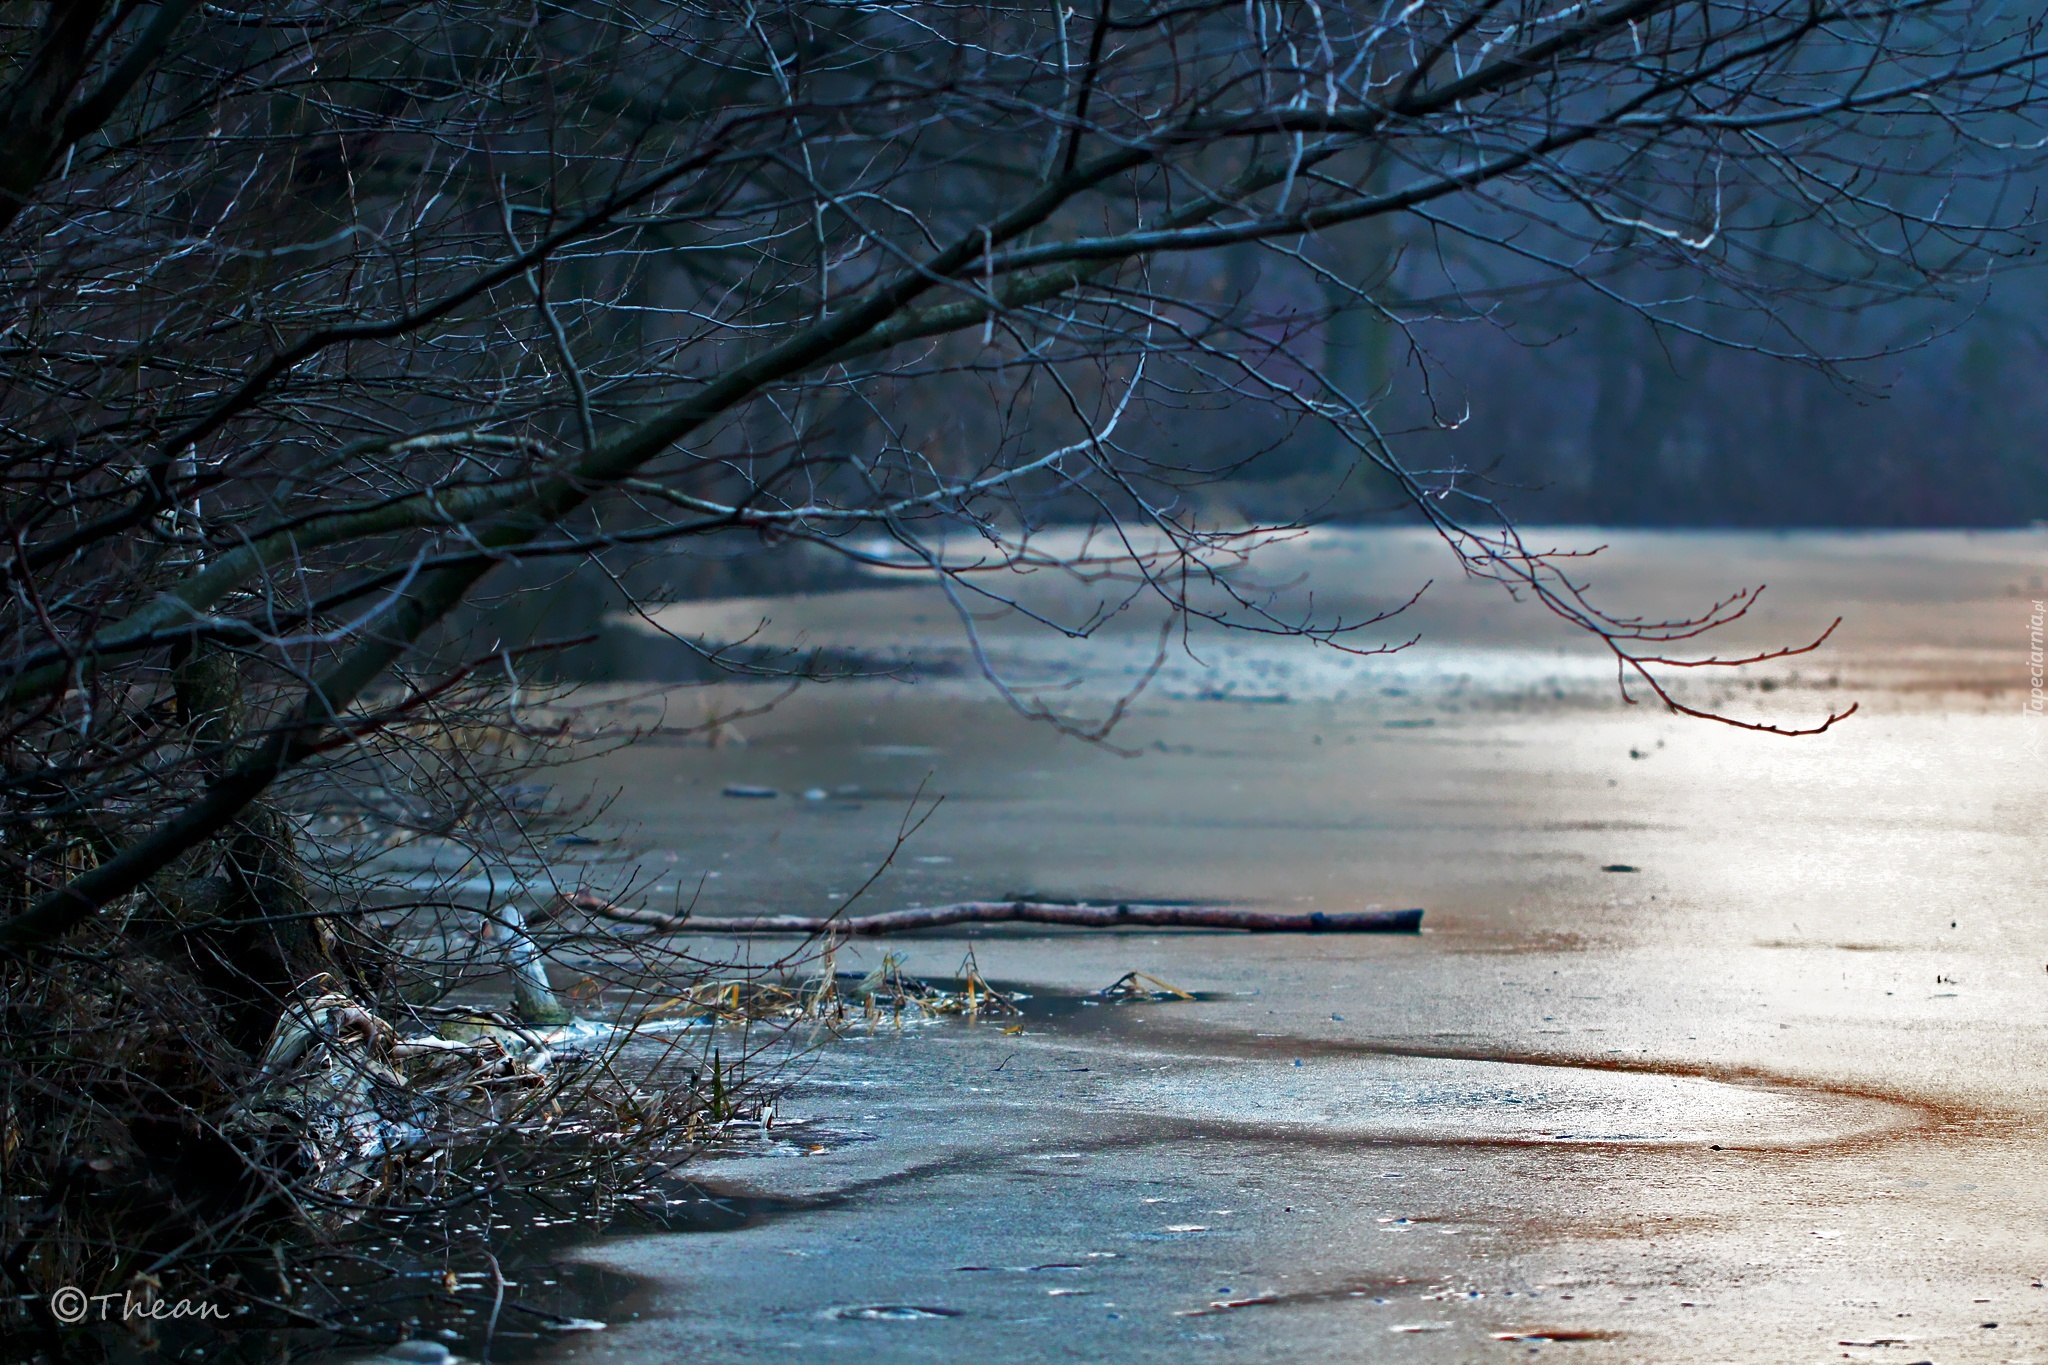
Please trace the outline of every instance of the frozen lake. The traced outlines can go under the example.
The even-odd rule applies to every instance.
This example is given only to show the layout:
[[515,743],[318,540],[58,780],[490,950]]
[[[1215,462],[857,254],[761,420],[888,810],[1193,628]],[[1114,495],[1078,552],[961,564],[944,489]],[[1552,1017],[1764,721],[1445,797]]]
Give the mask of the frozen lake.
[[[989,896],[1250,900],[1300,908],[1427,907],[1419,939],[983,928],[850,946],[842,969],[902,953],[910,971],[950,976],[970,946],[986,976],[1074,995],[1137,969],[1206,995],[1202,1002],[1071,1011],[1065,1023],[931,1027],[827,1048],[784,1105],[818,1140],[702,1164],[695,1177],[793,1209],[728,1230],[599,1244],[581,1255],[640,1279],[606,1330],[558,1348],[560,1360],[1503,1360],[1562,1353],[1583,1361],[2048,1361],[2048,927],[2039,877],[2045,747],[2025,705],[2029,616],[2048,562],[2048,535],[1629,535],[1596,563],[1625,601],[1683,611],[1762,580],[1772,591],[1729,648],[1785,643],[1846,617],[1828,649],[1695,694],[1791,724],[1855,700],[1862,712],[1824,736],[1780,740],[1621,705],[1595,651],[1482,586],[1441,580],[1413,621],[1425,639],[1409,653],[1344,661],[1298,645],[1211,641],[1169,664],[1114,736],[1128,758],[1020,720],[967,675],[811,687],[710,746],[658,739],[563,775],[604,794],[651,905],[823,914],[876,872],[919,788],[945,801],[865,893],[869,910]],[[935,594],[899,590],[674,607],[670,627],[960,660],[958,629]],[[1348,612],[1402,597],[1447,565],[1410,532],[1328,532],[1257,568]],[[1082,647],[995,616],[980,623],[990,655],[1023,680],[1099,702],[1152,653],[1142,620]],[[615,690],[611,722],[633,725],[750,704],[767,686]],[[760,939],[730,950],[769,959],[791,945]],[[772,800],[723,797],[732,784],[775,789]]]

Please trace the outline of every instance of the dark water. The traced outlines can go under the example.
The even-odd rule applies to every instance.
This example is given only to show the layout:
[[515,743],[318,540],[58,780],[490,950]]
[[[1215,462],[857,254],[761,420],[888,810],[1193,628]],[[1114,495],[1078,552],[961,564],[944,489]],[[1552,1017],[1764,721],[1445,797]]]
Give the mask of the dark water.
[[[333,1363],[377,1356],[380,1348],[405,1339],[438,1343],[466,1359],[512,1362],[535,1359],[565,1337],[637,1315],[642,1282],[601,1267],[556,1259],[567,1249],[609,1237],[732,1231],[804,1206],[801,1201],[761,1198],[671,1178],[631,1200],[598,1205],[589,1188],[497,1193],[447,1213],[360,1227],[355,1237],[299,1260],[288,1304],[297,1325],[283,1312],[264,1313],[265,1322],[226,1332],[168,1323],[154,1344],[116,1340],[102,1353],[113,1360],[240,1361],[295,1359]],[[249,1278],[275,1282],[275,1269],[259,1265]]]

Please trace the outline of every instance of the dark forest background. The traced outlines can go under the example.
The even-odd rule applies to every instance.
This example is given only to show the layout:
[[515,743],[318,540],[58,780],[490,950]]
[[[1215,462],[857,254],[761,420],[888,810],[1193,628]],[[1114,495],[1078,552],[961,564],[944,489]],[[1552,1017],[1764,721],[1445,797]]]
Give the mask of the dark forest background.
[[[1409,268],[1422,254],[1397,252],[1377,294],[1403,323],[1339,312],[1320,325],[1322,366],[1353,392],[1376,395],[1375,415],[1410,468],[1462,469],[1461,484],[1494,498],[1517,522],[1641,527],[1802,528],[2016,527],[2048,518],[2048,392],[2037,380],[2048,345],[2042,326],[2047,278],[2026,265],[1987,279],[1971,297],[1902,301],[1854,313],[1781,306],[1778,327],[1747,346],[1711,300],[1697,300],[1685,326],[1653,326],[1640,311],[1584,292],[1516,295],[1512,285],[1441,306],[1463,262]],[[1320,500],[1317,516],[1342,523],[1411,517],[1369,480],[1343,478],[1351,456],[1330,439],[1304,430],[1279,441],[1233,477],[1219,496],[1244,516],[1281,521]],[[1615,279],[1614,292],[1636,300],[1657,294],[1656,280]],[[1782,356],[1794,338],[1807,354],[1834,357],[1827,366]],[[1212,413],[1200,428],[1218,434]]]
[[1434,408],[1453,429],[1430,429],[1414,395],[1414,359],[1396,353],[1386,366],[1391,401],[1411,426],[1403,447],[1413,463],[1469,468],[1519,521],[1650,527],[1989,527],[2024,525],[2048,515],[2048,402],[2038,378],[2044,353],[2038,276],[2016,275],[1997,282],[1967,314],[1815,318],[1813,331],[1831,327],[1835,351],[1872,356],[1829,371],[1654,328],[1620,309],[1537,304],[1431,335],[1432,349],[1442,362]]

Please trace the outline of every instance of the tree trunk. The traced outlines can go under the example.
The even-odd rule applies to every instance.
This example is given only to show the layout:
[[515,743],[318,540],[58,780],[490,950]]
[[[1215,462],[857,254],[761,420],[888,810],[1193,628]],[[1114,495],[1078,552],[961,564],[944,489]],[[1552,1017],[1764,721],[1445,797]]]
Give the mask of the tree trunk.
[[[157,909],[138,917],[138,924],[151,938],[170,937],[174,942],[155,946],[190,972],[221,1010],[223,1037],[252,1058],[262,1050],[285,1004],[326,974],[348,989],[364,986],[339,951],[331,924],[314,906],[299,863],[296,824],[270,804],[253,802],[224,833],[196,848],[152,883],[148,894]],[[245,720],[241,673],[232,654],[201,646],[177,662],[174,677],[179,716],[198,764],[210,774],[225,770],[235,757]]]

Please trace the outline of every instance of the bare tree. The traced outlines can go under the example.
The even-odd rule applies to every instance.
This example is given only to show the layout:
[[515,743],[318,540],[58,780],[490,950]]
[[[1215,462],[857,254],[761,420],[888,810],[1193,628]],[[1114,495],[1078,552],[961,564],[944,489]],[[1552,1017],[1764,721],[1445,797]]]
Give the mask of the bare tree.
[[[1426,362],[1432,326],[1484,316],[1488,300],[1543,281],[1594,291],[1678,334],[1817,363],[1789,305],[1856,308],[1959,289],[2026,244],[2028,205],[2007,190],[2037,137],[2039,20],[1980,0],[1482,0],[1338,6],[1131,0],[1067,6],[290,3],[268,8],[77,1],[1,8],[0,195],[6,602],[0,614],[9,1132],[0,1259],[25,1293],[45,1286],[35,1238],[85,1187],[53,1155],[66,1140],[133,1153],[156,1140],[295,1180],[221,1121],[308,999],[389,1000],[401,975],[391,939],[298,848],[307,801],[352,768],[420,772],[485,804],[531,729],[511,705],[523,656],[450,622],[504,565],[541,560],[598,565],[678,542],[809,543],[880,571],[933,576],[959,609],[1005,600],[1011,570],[1069,570],[1101,584],[1100,607],[1047,626],[1083,636],[1131,599],[1234,627],[1369,649],[1362,622],[1288,615],[1226,571],[1298,519],[1244,527],[1204,518],[1202,490],[1308,427],[1439,531],[1463,564],[1606,641],[1626,679],[1681,712],[1661,670],[1723,662],[1683,652],[1751,599],[1651,622],[1603,613],[1560,559],[1529,549],[1472,472],[1412,469],[1375,418],[1383,374],[1352,327],[1325,364],[1320,328],[1333,313],[1366,318]],[[142,1262],[248,1222],[247,1190],[193,1186],[189,1159],[151,1172],[162,1214]],[[88,1075],[53,1061],[66,1030],[169,992],[181,1007],[147,1013],[147,1064],[105,1040]],[[1078,521],[1097,530],[1077,560],[1038,533]]]

